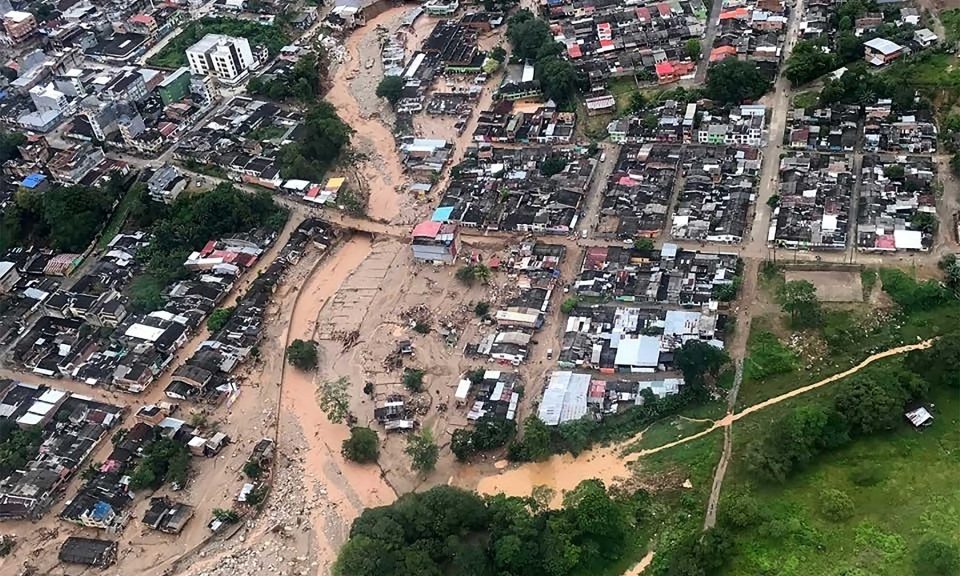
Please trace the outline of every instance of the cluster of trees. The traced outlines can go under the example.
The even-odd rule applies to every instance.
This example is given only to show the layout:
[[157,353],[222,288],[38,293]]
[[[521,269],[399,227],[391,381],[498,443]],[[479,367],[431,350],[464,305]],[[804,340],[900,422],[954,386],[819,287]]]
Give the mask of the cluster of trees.
[[662,551],[658,550],[650,569],[653,576],[705,576],[719,573],[733,555],[734,547],[733,534],[725,527],[720,526],[703,531],[691,531]]
[[425,371],[421,369],[411,368],[405,368],[403,374],[403,384],[408,390],[414,393],[418,393],[423,391],[423,388]]
[[161,438],[150,444],[130,475],[130,487],[134,490],[147,488],[156,489],[165,483],[176,483],[181,486],[185,485],[189,471],[190,453],[184,445],[167,438]]
[[0,419],[0,478],[5,478],[15,470],[24,469],[27,463],[37,455],[42,439],[42,432],[38,429],[21,430],[12,419]]
[[567,164],[566,158],[559,154],[551,154],[542,162],[540,169],[542,175],[546,177],[550,177],[556,174],[562,173]]
[[747,101],[757,100],[769,89],[770,81],[759,69],[755,63],[731,58],[727,58],[711,66],[708,71],[705,94],[708,98],[726,105],[735,105]]
[[451,450],[458,461],[464,462],[469,460],[477,453],[504,447],[515,436],[516,424],[513,420],[499,419],[490,416],[479,419],[473,428],[461,428],[454,431],[451,440]]
[[359,463],[371,463],[376,461],[379,456],[379,438],[377,432],[369,428],[365,427],[356,426],[351,428],[351,434],[349,438],[343,441],[341,452],[346,459]]
[[228,36],[246,38],[252,47],[260,45],[266,47],[271,57],[277,55],[282,47],[290,43],[290,37],[279,26],[262,24],[253,20],[240,20],[232,18],[223,18],[205,17],[189,23],[180,34],[172,39],[158,52],[147,60],[149,65],[164,68],[173,69],[188,65],[185,50],[208,34],[223,34]]
[[487,59],[484,63],[483,70],[486,74],[492,74],[502,66],[506,60],[507,56],[506,50],[501,46],[495,46],[487,55]]
[[278,158],[283,178],[293,178],[317,181],[321,180],[329,167],[335,162],[345,147],[349,145],[353,130],[341,120],[333,106],[325,101],[319,101],[307,111],[304,118],[304,135],[301,140],[286,145],[279,150]]
[[63,252],[81,252],[87,248],[101,230],[119,200],[128,191],[127,180],[118,172],[113,172],[106,184],[99,187],[71,186],[60,186],[44,191],[21,189],[16,192],[13,203],[6,208],[0,221],[0,252],[13,246],[34,243],[50,247]]
[[292,365],[301,370],[307,371],[315,369],[318,364],[318,354],[316,341],[296,339],[287,347],[286,353],[288,362]]
[[889,74],[874,74],[869,71],[865,62],[860,62],[849,65],[845,73],[838,79],[829,78],[825,81],[819,97],[819,103],[822,107],[837,104],[860,105],[869,105],[874,103],[880,98],[891,98],[894,109],[907,110],[915,108],[914,100],[915,96],[914,88],[910,84],[892,81]]
[[131,283],[131,304],[136,311],[151,311],[163,306],[161,295],[166,286],[175,280],[187,277],[188,271],[182,266],[190,252],[212,239],[217,239],[232,233],[245,232],[265,227],[274,230],[280,230],[286,221],[287,213],[285,209],[275,204],[270,194],[266,192],[250,195],[235,189],[231,184],[220,184],[212,190],[200,195],[181,195],[169,209],[163,204],[150,201],[148,209],[156,209],[156,219],[151,230],[153,235],[151,243],[137,255],[145,264],[145,271]]
[[755,441],[748,450],[748,465],[759,477],[769,481],[782,482],[811,463],[822,453],[844,446],[854,438],[892,429],[902,421],[904,406],[909,402],[922,398],[927,392],[928,382],[913,372],[897,367],[862,371],[843,381],[831,405],[809,405],[798,407],[773,424],[767,434]]
[[932,279],[919,282],[902,271],[897,269],[881,268],[879,273],[883,289],[900,307],[904,311],[908,313],[936,309],[953,298],[940,282]]
[[390,506],[368,509],[353,523],[348,541],[341,550],[333,569],[336,576],[390,576],[396,574],[481,576],[487,574],[510,576],[564,576],[572,574],[599,573],[619,560],[629,539],[635,535],[635,523],[648,513],[647,499],[620,492],[608,492],[601,481],[587,480],[565,495],[562,509],[550,510],[538,499],[499,496],[483,498],[476,494],[448,486],[440,486],[421,493],[407,493]]
[[0,131],[0,165],[12,159],[16,159],[20,157],[19,147],[25,144],[27,140],[24,134],[16,132]]
[[507,37],[513,48],[512,55],[521,60],[531,60],[535,62],[536,74],[545,98],[553,100],[559,106],[569,105],[575,96],[578,86],[578,80],[576,71],[572,64],[561,57],[564,50],[563,46],[555,41],[547,23],[540,19],[527,9],[522,9],[508,19]]
[[325,77],[328,66],[325,54],[318,54],[311,52],[298,60],[289,72],[267,81],[258,76],[249,80],[247,84],[247,91],[251,94],[260,96],[277,101],[293,98],[303,101],[311,101],[319,95],[321,90],[321,81]]

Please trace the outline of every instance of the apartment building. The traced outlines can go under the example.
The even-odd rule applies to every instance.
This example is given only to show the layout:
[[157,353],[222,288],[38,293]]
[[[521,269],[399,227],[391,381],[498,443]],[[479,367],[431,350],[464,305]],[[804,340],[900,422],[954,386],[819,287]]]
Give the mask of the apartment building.
[[198,76],[212,75],[222,81],[229,83],[236,81],[248,70],[255,65],[255,60],[248,41],[243,38],[237,38],[215,34],[207,34],[198,42],[186,50],[191,74]]

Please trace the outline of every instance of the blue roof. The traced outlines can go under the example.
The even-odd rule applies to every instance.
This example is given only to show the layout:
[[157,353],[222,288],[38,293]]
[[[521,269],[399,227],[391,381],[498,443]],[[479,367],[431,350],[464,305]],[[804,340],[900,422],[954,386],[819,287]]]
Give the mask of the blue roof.
[[106,502],[102,501],[98,501],[93,507],[92,511],[92,515],[95,520],[104,520],[112,511],[112,507]]
[[46,175],[39,173],[32,173],[25,177],[21,183],[21,186],[32,189],[36,187],[47,179]]
[[448,221],[453,212],[454,208],[455,207],[452,206],[448,207],[440,207],[435,210],[432,215],[431,220],[437,222],[443,222]]

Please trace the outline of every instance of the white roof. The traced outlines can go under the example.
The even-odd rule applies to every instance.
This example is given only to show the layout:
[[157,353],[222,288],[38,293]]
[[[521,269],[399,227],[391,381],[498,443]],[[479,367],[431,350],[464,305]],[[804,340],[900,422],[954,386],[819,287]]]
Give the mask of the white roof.
[[28,12],[12,10],[4,14],[4,18],[12,20],[15,22],[20,22],[28,19],[32,17],[32,14]]
[[614,365],[623,366],[648,367],[656,367],[659,361],[660,347],[660,339],[656,337],[642,335],[634,339],[621,339],[617,348],[617,352]]
[[455,394],[455,398],[460,400],[464,400],[467,398],[471,385],[471,381],[467,379],[461,379],[458,384]]
[[927,40],[936,40],[937,36],[931,30],[927,28],[923,28],[915,31],[915,36]]
[[892,54],[902,49],[902,47],[894,42],[883,38],[875,38],[864,43],[864,46],[885,55]]
[[60,390],[50,389],[41,394],[42,395],[37,400],[51,404],[55,404],[66,396],[66,392]]
[[39,415],[31,413],[27,413],[16,420],[19,425],[30,426],[39,424],[43,419],[43,417]]
[[5,261],[0,261],[0,278],[6,275],[10,270],[14,269],[15,265],[13,262]]
[[933,417],[925,407],[921,407],[905,414],[905,415],[912,424],[917,427],[922,426],[933,420]]
[[920,250],[923,248],[922,243],[922,232],[913,230],[894,230],[894,241],[896,249]]
[[581,418],[587,412],[587,394],[591,379],[589,374],[574,373],[569,371],[556,371],[552,373],[539,408],[538,416],[546,425],[557,425],[561,423]]
[[139,324],[134,324],[129,327],[125,333],[126,336],[151,342],[155,342],[163,333],[165,329]]
[[45,415],[54,409],[54,405],[49,403],[43,402],[36,400],[31,406],[28,411],[30,413],[40,415]]

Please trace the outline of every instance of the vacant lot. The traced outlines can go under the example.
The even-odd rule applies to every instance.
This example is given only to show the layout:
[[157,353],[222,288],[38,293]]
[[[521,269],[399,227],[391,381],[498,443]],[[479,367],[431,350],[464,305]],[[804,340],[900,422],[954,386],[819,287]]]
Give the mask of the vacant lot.
[[816,287],[818,299],[823,302],[860,302],[863,298],[863,288],[859,272],[853,271],[814,271],[788,270],[784,274],[787,281],[807,280]]

